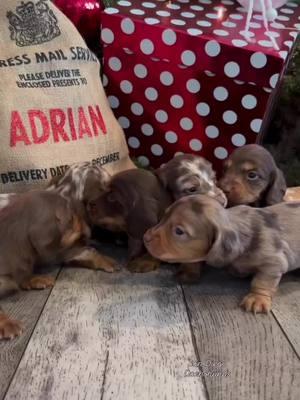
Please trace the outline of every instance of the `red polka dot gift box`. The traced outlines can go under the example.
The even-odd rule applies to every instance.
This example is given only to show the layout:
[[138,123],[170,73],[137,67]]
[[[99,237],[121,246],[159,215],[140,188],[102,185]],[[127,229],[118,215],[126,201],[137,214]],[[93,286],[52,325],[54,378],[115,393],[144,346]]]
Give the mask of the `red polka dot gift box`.
[[237,147],[249,143],[259,142],[267,124],[280,83],[293,49],[300,25],[300,7],[295,3],[289,2],[279,9],[277,19],[265,27],[261,13],[253,13],[247,35],[245,31],[247,12],[234,0],[189,0],[161,1],[119,0],[111,7],[104,10],[102,16],[102,36],[104,59],[104,86],[114,112],[125,131],[132,156],[137,157],[141,164],[157,167],[179,153],[193,152],[209,159],[218,170],[222,161]]

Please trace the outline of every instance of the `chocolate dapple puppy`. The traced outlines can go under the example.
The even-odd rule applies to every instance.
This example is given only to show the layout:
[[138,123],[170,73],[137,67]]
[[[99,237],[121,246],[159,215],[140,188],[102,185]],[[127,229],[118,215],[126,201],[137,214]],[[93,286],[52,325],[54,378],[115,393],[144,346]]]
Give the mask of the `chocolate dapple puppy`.
[[[33,269],[40,264],[62,262],[68,257],[68,253],[76,243],[87,238],[89,231],[85,223],[65,199],[54,193],[43,191],[33,191],[18,196],[11,200],[8,206],[0,210],[0,297],[4,296],[13,290],[21,289],[42,289],[53,286],[54,282],[53,278],[45,276],[33,276]],[[8,339],[20,335],[22,327],[19,322],[11,319],[0,308],[0,339]]]
[[171,197],[154,174],[148,171],[141,169],[132,169],[114,175],[111,180],[104,193],[95,200],[90,202],[87,207],[90,220],[94,225],[97,225],[113,231],[126,232],[128,236],[128,269],[133,272],[145,272],[153,270],[159,267],[160,262],[150,257],[143,245],[143,236],[147,229],[157,224],[162,216],[165,210],[171,203]]
[[225,192],[229,206],[242,205],[250,205],[256,207],[263,207],[279,203],[283,201],[286,190],[286,183],[282,171],[277,167],[271,154],[261,146],[254,144],[249,144],[234,151],[224,164],[224,172],[222,177],[219,181],[220,188]]
[[144,244],[152,256],[168,262],[189,262],[206,261],[209,265],[219,268],[229,266],[231,271],[236,274],[242,276],[253,274],[250,293],[242,300],[241,305],[246,311],[261,312],[270,312],[272,299],[283,274],[300,267],[300,202],[282,203],[262,209],[254,208],[247,206],[241,206],[225,209],[215,200],[206,196],[196,195],[180,199],[168,209],[162,221],[156,226],[147,231],[144,237]]
[[[197,194],[206,194],[218,200],[225,207],[227,204],[227,200],[225,195],[221,189],[217,187],[216,180],[216,174],[212,167],[211,163],[202,157],[192,154],[184,154],[176,156],[171,160],[155,171],[156,174],[164,186],[171,194],[173,201],[188,195]],[[203,263],[190,263],[180,265],[176,275],[180,282],[185,283],[192,283],[196,282],[200,279],[203,268]]]

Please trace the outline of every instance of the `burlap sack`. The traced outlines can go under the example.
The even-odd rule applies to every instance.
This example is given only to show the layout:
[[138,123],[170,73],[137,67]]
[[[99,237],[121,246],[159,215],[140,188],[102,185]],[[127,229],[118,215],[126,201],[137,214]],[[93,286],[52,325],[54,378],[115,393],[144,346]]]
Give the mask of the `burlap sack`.
[[99,76],[99,63],[95,56],[88,50],[84,41],[72,23],[48,0],[7,0],[0,3],[0,187],[2,193],[18,192],[28,189],[42,187],[54,176],[61,174],[69,164],[81,161],[93,161],[106,166],[111,174],[134,166],[128,156],[128,151],[123,132],[112,112],[105,95]]

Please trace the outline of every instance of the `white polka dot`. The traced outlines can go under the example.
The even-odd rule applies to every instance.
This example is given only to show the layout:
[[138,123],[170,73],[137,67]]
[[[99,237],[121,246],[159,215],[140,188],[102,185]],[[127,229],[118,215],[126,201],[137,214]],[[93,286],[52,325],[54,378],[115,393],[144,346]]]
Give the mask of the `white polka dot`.
[[200,30],[195,28],[189,28],[188,30],[187,28],[187,32],[192,36],[195,36],[203,34],[203,31]]
[[229,94],[227,89],[224,87],[220,86],[215,88],[213,94],[215,99],[219,101],[225,101],[228,97]]
[[148,73],[148,71],[146,67],[142,64],[136,64],[134,68],[134,72],[137,77],[142,79],[146,77]]
[[144,10],[136,9],[130,9],[130,13],[136,15],[144,15],[145,13],[145,11]]
[[280,51],[279,53],[280,57],[284,59],[285,60],[287,58],[288,54],[288,52],[286,51]]
[[244,81],[236,80],[234,80],[235,83],[239,85],[243,85],[246,83]]
[[133,33],[135,30],[135,26],[133,21],[129,18],[124,18],[121,22],[121,29],[124,33],[129,35]]
[[186,50],[182,52],[181,56],[181,60],[183,64],[187,66],[191,66],[191,65],[195,64],[196,58],[196,56],[194,52],[189,50]]
[[282,21],[289,21],[290,18],[286,16],[280,15],[275,19]]
[[259,69],[265,67],[265,66],[267,63],[267,59],[266,55],[261,52],[257,52],[253,54],[252,54],[250,58],[250,62],[253,67]]
[[169,17],[171,15],[170,12],[164,10],[160,10],[156,12],[156,14],[162,17]]
[[166,131],[165,138],[168,143],[176,143],[178,139],[178,137],[176,133],[171,131],[168,131],[167,133]]
[[169,86],[173,84],[174,80],[173,76],[170,72],[166,71],[163,71],[160,75],[160,79],[161,83],[167,86]]
[[251,28],[257,29],[261,28],[261,24],[256,22],[250,22],[250,24],[249,24]]
[[126,54],[133,54],[135,53],[131,50],[127,48],[125,48],[123,49]]
[[208,41],[205,46],[205,51],[208,56],[213,57],[218,56],[221,50],[220,44],[216,41],[214,40],[210,40],[212,41]]
[[155,117],[158,122],[163,123],[167,122],[168,118],[168,114],[163,110],[157,110],[155,114]]
[[140,103],[134,102],[136,103],[132,103],[131,108],[132,113],[136,115],[142,115],[144,111],[143,107]]
[[210,72],[212,71],[205,70],[204,73],[209,77],[215,77],[216,75],[217,74]]
[[133,86],[130,81],[126,80],[123,80],[122,82],[121,80],[120,87],[122,91],[123,92],[127,94],[132,93],[133,89]]
[[235,20],[241,20],[245,17],[243,15],[239,14],[231,14],[229,17]]
[[289,35],[294,39],[296,39],[299,33],[300,32],[290,32]]
[[146,18],[143,20],[147,23],[146,24],[150,25],[154,25],[160,23],[160,20],[155,18]]
[[212,2],[212,0],[198,0],[199,3],[206,4],[211,4]]
[[221,3],[225,5],[233,5],[234,3],[234,1],[230,0],[222,0]]
[[265,47],[273,47],[273,43],[271,41],[263,40],[259,40],[258,43],[260,46]]
[[167,29],[163,31],[162,36],[162,41],[167,45],[174,45],[176,42],[177,37],[175,31],[171,29]]
[[210,108],[208,104],[203,102],[201,102],[197,104],[196,108],[196,112],[201,116],[207,116],[210,112]]
[[143,39],[140,44],[140,48],[143,53],[147,55],[152,54],[154,50],[154,46],[152,41],[149,39]]
[[114,39],[114,34],[111,30],[107,28],[103,28],[101,32],[101,37],[104,43],[110,44],[113,43]]
[[172,19],[171,22],[174,26],[175,25],[182,26],[186,24],[186,22],[182,20],[178,19]]
[[109,57],[108,64],[111,70],[116,71],[120,71],[122,67],[122,64],[119,58],[115,57],[111,57],[110,59]]
[[180,6],[176,4],[170,3],[171,4],[167,4],[166,7],[170,9],[177,10],[181,8]]
[[184,105],[184,101],[182,97],[179,95],[172,95],[170,99],[170,102],[173,107],[177,109],[180,108]]
[[198,80],[194,79],[189,79],[186,84],[186,86],[187,90],[191,93],[198,93],[200,90],[201,86]]
[[284,29],[285,27],[283,24],[275,22],[274,22],[270,24],[271,27],[277,29]]
[[223,118],[224,122],[230,125],[236,123],[237,119],[237,115],[234,111],[228,110],[223,113]]
[[195,23],[198,25],[204,27],[209,27],[213,24],[211,22],[204,20],[200,20]]
[[206,16],[206,17],[210,19],[218,19],[218,14],[212,13],[208,13],[204,15]]
[[246,141],[246,140],[245,136],[239,133],[237,133],[232,136],[231,140],[234,146],[239,147],[245,145]]
[[235,62],[229,62],[225,64],[224,71],[225,75],[231,78],[233,78],[239,75],[240,71],[240,69],[239,65]]
[[257,105],[257,100],[255,96],[251,95],[244,95],[241,102],[244,108],[249,110],[254,109]]
[[230,28],[234,28],[236,27],[236,23],[229,21],[225,21],[221,23],[223,24],[222,25],[225,27]]
[[134,137],[129,137],[128,139],[128,143],[129,147],[136,149],[140,147],[140,142],[138,138]]
[[122,116],[118,118],[118,120],[122,128],[126,129],[127,128],[130,126],[130,122],[128,118],[123,116]]
[[148,8],[155,8],[156,6],[157,5],[151,2],[143,2],[142,5],[143,7]]
[[196,151],[200,151],[202,148],[202,144],[200,140],[198,139],[191,139],[189,143],[189,148],[190,146],[191,150]]
[[265,35],[269,37],[276,38],[280,37],[280,34],[278,32],[272,31],[267,31],[269,32],[265,32]]
[[108,98],[110,105],[112,109],[118,108],[120,104],[119,100],[116,96],[110,95],[112,96],[108,96]]
[[189,118],[185,117],[180,119],[180,125],[183,130],[187,130],[188,131],[192,129],[193,127],[193,121]]
[[124,0],[120,0],[119,2],[118,0],[118,5],[125,6],[130,6],[133,4],[131,2]]
[[281,12],[285,14],[293,14],[294,12],[294,10],[286,8],[281,8],[280,11]]
[[143,156],[139,156],[138,159],[138,161],[142,167],[146,167],[149,166],[150,162],[149,164],[149,159],[147,157]]
[[251,38],[255,36],[255,33],[251,31],[247,31],[243,30],[239,32],[240,34],[241,35],[247,39]]
[[204,7],[196,5],[192,5],[191,4],[190,9],[197,11],[201,11],[204,10]]
[[223,147],[217,147],[216,149],[215,147],[214,153],[215,157],[222,160],[227,158],[228,156],[228,151]]
[[108,84],[108,79],[106,75],[104,73],[102,79],[103,87],[106,87]]
[[163,154],[163,150],[162,146],[161,146],[157,144],[153,144],[151,147],[151,150],[152,154],[153,154],[157,156],[161,156]]
[[298,6],[298,4],[292,2],[288,2],[286,5],[290,7],[297,8]]
[[272,75],[269,82],[271,87],[274,88],[275,88],[279,78],[279,74],[277,73],[273,75]]
[[179,151],[175,153],[173,157],[173,158],[180,155],[184,155],[184,153]]
[[294,24],[294,27],[298,29],[300,29],[300,24],[298,23],[299,24]]
[[111,7],[106,8],[104,11],[106,14],[114,14],[119,13],[119,10],[115,8]]
[[233,39],[232,42],[233,45],[237,47],[243,47],[248,45],[248,42],[244,41],[245,40]]
[[206,136],[212,139],[217,138],[219,135],[219,130],[216,126],[212,125],[208,125],[210,126],[207,126],[205,130]]
[[261,127],[262,121],[261,119],[253,119],[251,122],[250,126],[253,132],[254,131],[255,133],[259,133]]
[[228,36],[229,34],[227,31],[218,29],[216,29],[212,32],[216,35],[221,36]]
[[284,43],[287,47],[291,48],[292,47],[294,42],[292,41],[285,41]]
[[197,16],[193,13],[189,12],[183,12],[182,11],[181,16],[187,18],[193,18]]
[[150,101],[156,101],[158,97],[158,92],[155,88],[151,87],[148,87],[145,91],[145,97]]
[[150,136],[153,135],[154,131],[152,126],[150,124],[146,123],[141,126],[142,133],[146,136]]

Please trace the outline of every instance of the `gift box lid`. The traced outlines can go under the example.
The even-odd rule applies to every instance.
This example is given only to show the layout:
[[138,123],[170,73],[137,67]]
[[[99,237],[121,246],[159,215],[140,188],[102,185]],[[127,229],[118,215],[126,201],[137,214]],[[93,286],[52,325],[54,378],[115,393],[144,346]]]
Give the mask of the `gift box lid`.
[[120,0],[115,3],[113,7],[106,8],[102,14],[102,40],[105,44],[124,48],[148,57],[178,64],[183,67],[209,71],[216,74],[222,74],[230,78],[266,87],[274,88],[278,81],[279,76],[283,73],[293,49],[300,27],[300,8],[296,3],[290,2],[278,10],[278,16],[275,22],[271,22],[267,31],[264,26],[262,15],[255,12],[251,20],[249,35],[245,38],[244,31],[246,22],[247,12],[237,1],[229,0],[216,1],[212,0],[154,0],[150,1],[130,0]]

